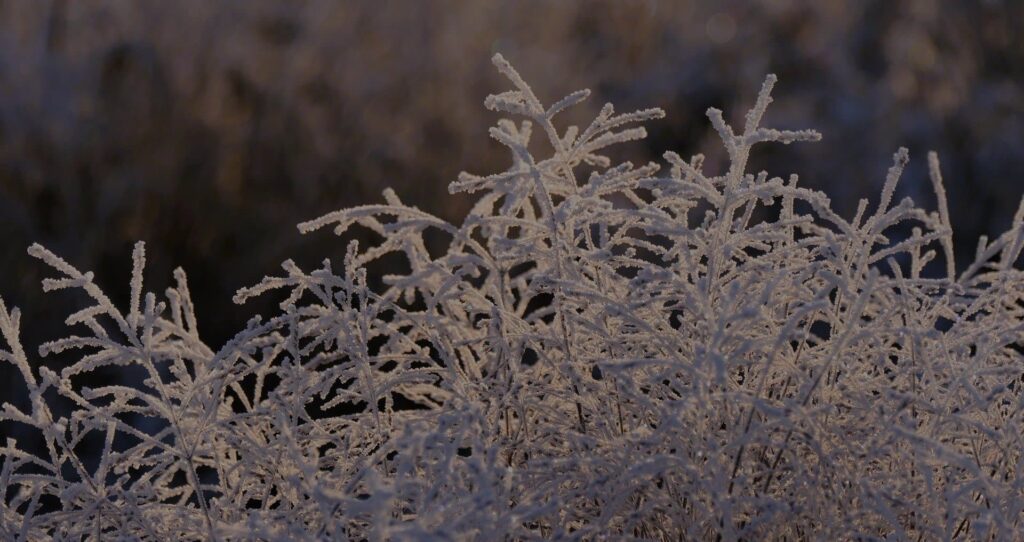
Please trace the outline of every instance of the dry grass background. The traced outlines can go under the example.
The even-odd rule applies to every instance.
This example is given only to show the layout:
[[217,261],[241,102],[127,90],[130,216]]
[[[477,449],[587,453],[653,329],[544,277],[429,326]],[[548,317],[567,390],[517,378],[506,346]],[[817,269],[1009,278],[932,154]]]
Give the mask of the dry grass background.
[[[1015,207],[1024,165],[1024,39],[1020,30],[1024,5],[1012,2],[802,2],[786,0],[751,2],[426,2],[128,1],[5,1],[0,8],[0,283],[9,302],[25,309],[29,346],[56,336],[60,318],[37,287],[43,270],[23,252],[31,242],[41,242],[83,269],[92,269],[112,293],[129,277],[125,258],[136,239],[148,241],[153,288],[160,290],[175,264],[188,270],[207,338],[218,344],[244,323],[229,302],[231,292],[258,279],[286,257],[309,262],[341,251],[341,244],[328,238],[304,239],[295,233],[294,223],[342,207],[377,199],[384,186],[393,186],[402,198],[451,220],[463,216],[470,200],[440,198],[459,170],[496,171],[508,160],[483,133],[494,117],[478,105],[500,83],[487,61],[498,50],[515,63],[546,100],[592,85],[597,96],[578,114],[585,119],[598,104],[613,100],[622,110],[659,104],[671,119],[650,124],[650,140],[627,151],[643,162],[662,149],[706,153],[711,164],[724,161],[702,116],[706,108],[748,103],[765,72],[776,71],[784,82],[770,119],[775,126],[813,126],[828,135],[820,145],[778,148],[756,158],[753,168],[792,164],[807,186],[826,189],[846,217],[852,214],[858,198],[876,194],[892,149],[904,144],[918,155],[935,148],[943,159],[960,250],[972,250],[978,234],[1005,230]],[[931,196],[921,162],[914,162],[900,191],[929,206]]]

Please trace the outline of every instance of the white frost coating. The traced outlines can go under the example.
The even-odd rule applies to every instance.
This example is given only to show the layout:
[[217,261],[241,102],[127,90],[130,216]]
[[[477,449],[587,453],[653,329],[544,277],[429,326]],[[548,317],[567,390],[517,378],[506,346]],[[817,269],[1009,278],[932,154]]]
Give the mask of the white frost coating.
[[[715,108],[707,113],[733,161],[720,175],[704,171],[703,158],[664,153],[670,168],[612,163],[604,148],[645,136],[638,123],[663,116],[657,109],[617,115],[609,104],[587,127],[561,127],[558,114],[589,96],[580,91],[546,108],[503,57],[493,59],[514,89],[486,98],[486,107],[520,118],[500,121],[490,134],[513,155],[509,171],[490,175],[461,174],[448,190],[479,195],[463,224],[450,224],[385,193],[385,203],[342,210],[299,225],[302,232],[362,226],[380,235],[378,244],[351,244],[340,267],[328,260],[310,272],[287,260],[282,274],[237,292],[238,303],[257,295],[281,295],[279,314],[254,318],[236,337],[216,350],[200,340],[184,272],[177,270],[165,304],[143,289],[144,246],[135,246],[128,312],[121,312],[86,274],[36,244],[28,251],[55,270],[45,289],[80,288],[93,302],[67,319],[80,333],[46,344],[40,352],[81,352],[59,375],[29,359],[19,341],[19,312],[0,303],[1,359],[18,368],[32,401],[26,409],[5,403],[0,419],[32,426],[46,446],[37,458],[9,438],[0,450],[0,540],[276,540],[783,539],[1014,539],[1024,508],[1021,339],[1024,274],[1014,265],[1024,243],[1024,206],[1008,233],[980,244],[976,260],[956,277],[948,206],[934,154],[928,160],[939,203],[937,214],[891,198],[909,153],[899,150],[873,217],[863,201],[851,222],[833,213],[826,195],[745,167],[753,146],[819,139],[814,131],[782,131],[761,127],[775,78],[769,75],[739,135]],[[133,366],[141,381],[84,389],[79,376],[108,366]],[[382,255],[403,254],[409,271],[370,280]],[[534,135],[545,138],[547,153],[529,153]],[[51,400],[62,395],[73,412],[59,415]],[[448,241],[440,250],[423,237]]]

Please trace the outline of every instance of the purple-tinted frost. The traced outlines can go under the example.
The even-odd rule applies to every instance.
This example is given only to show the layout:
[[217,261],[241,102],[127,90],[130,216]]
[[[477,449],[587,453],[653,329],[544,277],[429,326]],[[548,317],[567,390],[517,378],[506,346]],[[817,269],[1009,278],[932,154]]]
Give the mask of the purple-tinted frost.
[[[799,187],[796,179],[746,171],[755,145],[817,140],[815,131],[782,131],[761,127],[776,77],[769,76],[739,132],[714,108],[707,113],[732,162],[721,174],[704,171],[703,158],[664,154],[668,166],[617,164],[603,154],[607,147],[646,136],[639,123],[663,116],[659,109],[619,114],[608,104],[588,127],[557,126],[556,114],[589,96],[581,91],[546,107],[499,54],[493,62],[514,88],[486,99],[487,108],[510,115],[489,132],[512,156],[508,171],[484,176],[463,173],[448,189],[479,195],[463,224],[451,224],[385,194],[385,203],[345,209],[298,226],[303,233],[329,227],[340,234],[357,225],[380,234],[374,246],[349,245],[345,260],[308,271],[286,261],[282,272],[236,294],[237,303],[257,295],[280,295],[281,312],[251,325],[218,349],[199,337],[184,271],[161,300],[143,289],[144,247],[135,246],[128,311],[117,308],[86,274],[36,244],[28,251],[56,271],[44,289],[81,289],[93,303],[68,317],[77,334],[42,346],[41,355],[74,349],[80,357],[57,374],[34,363],[19,341],[19,311],[0,305],[1,358],[19,369],[32,402],[26,410],[5,403],[0,418],[36,428],[47,452],[32,456],[10,438],[0,449],[0,538],[7,540],[278,540],[779,539],[1007,539],[1020,532],[1023,502],[1021,405],[1024,276],[1015,265],[1024,243],[1024,210],[1007,233],[980,244],[974,262],[956,275],[948,207],[936,156],[928,156],[939,212],[891,200],[909,152],[898,150],[875,209],[865,201],[851,222],[833,213],[826,195]],[[84,388],[78,376],[110,365],[133,366],[145,376],[136,384]],[[392,252],[405,256],[409,272],[370,281],[366,266]],[[98,462],[83,460],[84,438],[103,446]],[[448,243],[441,252],[427,250],[428,229]],[[59,418],[52,404],[58,394],[74,408]]]

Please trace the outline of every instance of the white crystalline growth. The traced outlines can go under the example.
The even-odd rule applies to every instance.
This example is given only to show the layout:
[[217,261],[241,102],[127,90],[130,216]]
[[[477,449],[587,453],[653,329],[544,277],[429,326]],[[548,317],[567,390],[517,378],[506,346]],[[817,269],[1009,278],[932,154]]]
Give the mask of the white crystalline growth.
[[[746,171],[751,151],[762,143],[817,140],[816,131],[778,131],[761,126],[776,78],[769,76],[739,133],[713,108],[707,113],[731,160],[720,176],[705,171],[702,158],[664,154],[668,166],[616,164],[603,152],[609,146],[646,137],[641,122],[663,116],[658,109],[619,114],[608,104],[587,127],[560,126],[558,113],[588,98],[584,90],[546,107],[502,56],[493,61],[513,89],[487,98],[486,107],[509,116],[489,132],[513,157],[508,171],[486,176],[462,174],[449,190],[479,194],[464,222],[451,225],[385,192],[385,203],[342,210],[300,225],[300,230],[368,228],[382,241],[369,247],[350,243],[344,263],[307,271],[288,261],[283,273],[237,293],[237,303],[257,295],[282,295],[279,314],[252,322],[223,347],[208,346],[200,337],[184,272],[160,299],[143,289],[144,248],[135,247],[128,312],[116,307],[86,274],[38,245],[28,251],[55,270],[44,289],[81,289],[93,302],[66,319],[76,334],[43,346],[40,353],[79,352],[59,374],[41,367],[21,347],[19,312],[0,303],[0,329],[7,345],[0,356],[21,374],[32,402],[25,410],[5,403],[0,418],[34,429],[45,446],[37,457],[9,438],[0,450],[0,538],[7,540],[174,540],[883,539],[1011,539],[1023,528],[1021,388],[1024,279],[1016,264],[1024,242],[1024,210],[1007,233],[980,244],[974,261],[957,274],[946,197],[935,155],[928,156],[939,212],[891,200],[910,154],[899,149],[874,212],[864,200],[852,221],[836,215],[824,194],[797,186],[797,179]],[[86,388],[75,380],[110,365],[141,375],[138,381]],[[376,261],[395,252],[406,259],[408,271],[371,280]],[[428,250],[427,233],[446,245]],[[57,395],[71,414],[57,415]]]

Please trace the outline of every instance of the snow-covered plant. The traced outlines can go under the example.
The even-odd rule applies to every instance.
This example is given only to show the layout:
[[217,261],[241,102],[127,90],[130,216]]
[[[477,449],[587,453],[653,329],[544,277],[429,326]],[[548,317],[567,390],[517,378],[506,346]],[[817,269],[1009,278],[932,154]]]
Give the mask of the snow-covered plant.
[[[545,106],[501,55],[493,58],[513,89],[487,98],[487,108],[509,115],[489,132],[513,157],[508,171],[486,176],[463,174],[448,190],[481,194],[462,224],[451,224],[385,193],[385,203],[342,210],[302,224],[299,231],[363,229],[379,241],[371,247],[350,243],[344,260],[308,271],[286,261],[281,274],[238,292],[236,303],[261,295],[281,295],[280,314],[255,319],[229,343],[214,349],[199,337],[184,272],[162,300],[143,289],[144,248],[135,246],[128,309],[116,307],[86,274],[36,244],[28,251],[57,272],[43,289],[81,289],[93,303],[67,318],[81,333],[42,346],[40,356],[72,349],[82,354],[58,374],[32,362],[19,341],[19,313],[0,304],[1,357],[19,369],[31,398],[28,409],[5,404],[2,419],[30,426],[39,434],[46,452],[33,456],[11,438],[0,449],[0,538],[7,540],[165,540],[890,539],[1007,539],[1020,532],[1024,501],[1021,400],[1024,273],[1014,266],[1024,244],[1024,206],[1005,235],[980,242],[974,261],[957,274],[946,197],[934,154],[928,160],[940,210],[927,213],[908,200],[891,201],[909,153],[897,151],[875,208],[863,200],[851,221],[836,215],[825,195],[783,178],[747,171],[748,157],[759,144],[817,140],[819,133],[762,128],[775,78],[769,75],[740,129],[730,126],[718,109],[707,113],[731,160],[720,176],[704,171],[701,158],[664,153],[669,167],[611,163],[606,148],[646,136],[640,122],[663,116],[657,108],[619,115],[607,104],[587,127],[558,126],[558,113],[588,98],[585,90]],[[75,379],[112,364],[137,377],[123,383],[86,388]],[[406,266],[376,280],[365,271],[397,253]],[[57,415],[57,400],[70,404],[69,415]],[[102,453],[87,455],[88,442],[98,442]]]

